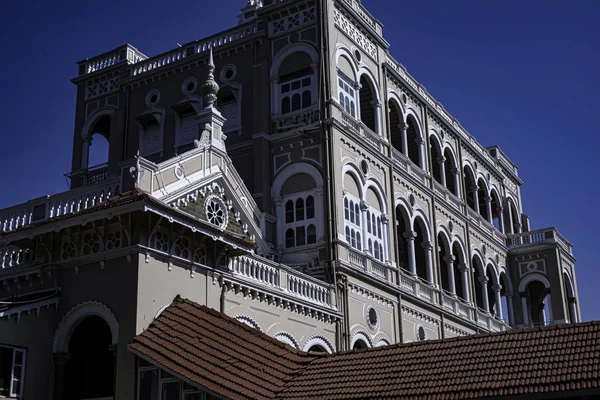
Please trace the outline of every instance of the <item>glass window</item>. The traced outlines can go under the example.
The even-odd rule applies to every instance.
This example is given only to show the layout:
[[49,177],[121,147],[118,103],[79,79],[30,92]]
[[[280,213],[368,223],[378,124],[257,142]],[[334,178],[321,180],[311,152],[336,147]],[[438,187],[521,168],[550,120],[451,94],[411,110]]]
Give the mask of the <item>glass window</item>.
[[281,107],[280,114],[285,114],[307,108],[312,105],[313,92],[314,88],[312,76],[304,76],[285,83],[280,86],[281,90],[280,91],[282,97],[281,102],[282,106]]
[[159,382],[158,375],[158,369],[152,369],[148,370],[140,370],[139,375],[139,400],[158,400],[158,386]]

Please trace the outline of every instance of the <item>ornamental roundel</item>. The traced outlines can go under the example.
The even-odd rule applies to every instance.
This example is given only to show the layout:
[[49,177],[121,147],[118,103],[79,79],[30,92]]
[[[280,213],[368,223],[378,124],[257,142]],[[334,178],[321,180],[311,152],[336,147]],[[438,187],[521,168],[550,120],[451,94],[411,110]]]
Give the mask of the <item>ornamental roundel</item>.
[[187,77],[183,82],[181,88],[182,93],[186,95],[191,95],[195,92],[198,87],[198,83],[196,78],[192,77]]
[[160,92],[156,89],[151,89],[147,94],[145,98],[145,102],[147,107],[151,108],[159,103],[161,96]]
[[228,222],[228,217],[227,208],[224,203],[219,197],[215,195],[211,195],[206,198],[205,203],[205,213],[207,221],[223,230],[226,227]]
[[376,330],[379,321],[377,311],[372,307],[368,307],[366,315],[367,323],[370,329],[372,330]]

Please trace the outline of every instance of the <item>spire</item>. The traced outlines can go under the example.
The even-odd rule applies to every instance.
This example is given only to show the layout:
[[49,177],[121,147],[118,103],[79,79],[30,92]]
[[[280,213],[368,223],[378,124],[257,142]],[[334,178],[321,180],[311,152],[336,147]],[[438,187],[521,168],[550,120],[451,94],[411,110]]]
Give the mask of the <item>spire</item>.
[[213,108],[215,101],[216,103],[219,86],[214,78],[215,64],[214,66],[213,55],[212,45],[209,48],[209,54],[208,75],[206,80],[202,86],[203,99],[204,109]]

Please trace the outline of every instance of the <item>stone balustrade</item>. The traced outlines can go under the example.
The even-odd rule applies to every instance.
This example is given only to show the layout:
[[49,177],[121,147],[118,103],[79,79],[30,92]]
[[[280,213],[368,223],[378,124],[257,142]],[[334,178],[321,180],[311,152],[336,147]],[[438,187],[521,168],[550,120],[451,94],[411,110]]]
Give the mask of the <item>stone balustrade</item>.
[[128,44],[125,44],[111,51],[101,54],[90,59],[86,59],[78,62],[79,70],[79,75],[83,75],[98,71],[118,64],[122,62],[126,62],[129,64],[135,64],[148,58],[146,56],[134,47]]
[[476,314],[477,316],[477,324],[482,327],[492,332],[498,332],[507,330],[512,329],[505,321],[501,320],[494,316],[478,308]]
[[543,229],[520,233],[506,235],[506,245],[510,248],[515,248],[543,244],[556,244],[563,250],[572,256],[572,244],[553,227]]
[[237,256],[229,260],[229,269],[233,275],[244,280],[253,282],[292,295],[293,297],[300,298],[307,302],[333,308],[333,287],[307,275],[301,273],[289,267],[258,256]]
[[0,211],[0,233],[16,230],[32,224],[42,222],[52,218],[82,211],[99,204],[120,192],[120,177],[111,177],[103,180],[97,184],[89,186],[85,186],[54,195],[42,197],[23,204],[17,205]]

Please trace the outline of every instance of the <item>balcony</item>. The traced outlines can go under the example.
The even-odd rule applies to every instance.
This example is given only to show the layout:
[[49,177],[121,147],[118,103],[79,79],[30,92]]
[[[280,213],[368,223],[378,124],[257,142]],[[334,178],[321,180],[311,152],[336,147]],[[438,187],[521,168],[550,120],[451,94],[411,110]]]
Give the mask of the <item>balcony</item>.
[[573,255],[572,244],[554,227],[553,227],[516,234],[508,234],[506,238],[506,244],[509,249],[517,249],[544,244],[555,244],[568,254]]
[[492,332],[498,332],[505,331],[511,329],[511,328],[505,321],[500,319],[493,315],[481,309],[477,309],[477,324],[482,327]]
[[102,70],[121,63],[134,64],[147,59],[145,55],[129,44],[126,44],[115,49],[92,58],[83,60],[77,63],[79,67],[78,73],[80,76]]
[[299,110],[295,112],[273,116],[272,121],[272,132],[281,133],[290,131],[305,127],[306,126],[318,122],[320,117],[320,113],[318,109],[306,109],[302,110]]
[[120,192],[120,176],[107,176],[105,167],[99,166],[98,168],[72,173],[88,184],[83,186],[61,193],[32,200],[28,202],[0,210],[0,233],[18,229],[56,217],[83,211],[107,200]]
[[399,270],[400,274],[400,280],[399,285],[400,289],[419,298],[427,301],[432,304],[439,305],[439,291],[428,282],[424,281],[417,277],[409,274],[403,270]]
[[408,175],[410,175],[421,185],[425,187],[428,185],[429,173],[425,171],[415,164],[401,152],[394,148],[392,148],[392,159],[394,167],[398,170],[404,172]]
[[358,269],[387,282],[393,282],[393,275],[391,270],[394,268],[389,265],[375,259],[369,255],[358,251],[351,248],[347,248],[348,254],[348,261],[350,265]]
[[447,310],[462,318],[466,319],[470,321],[474,321],[475,315],[475,308],[471,305],[465,302],[465,301],[450,293],[445,291],[441,291],[442,303],[442,307]]
[[229,269],[234,276],[253,285],[263,287],[271,292],[284,294],[285,293],[304,302],[332,309],[335,309],[333,295],[333,289],[331,285],[328,285],[316,279],[298,272],[284,265],[276,263],[272,261],[258,257],[238,256],[229,260]]
[[69,179],[71,183],[71,187],[89,186],[97,184],[107,179],[108,177],[108,165],[107,163],[75,171],[65,174],[65,176]]

